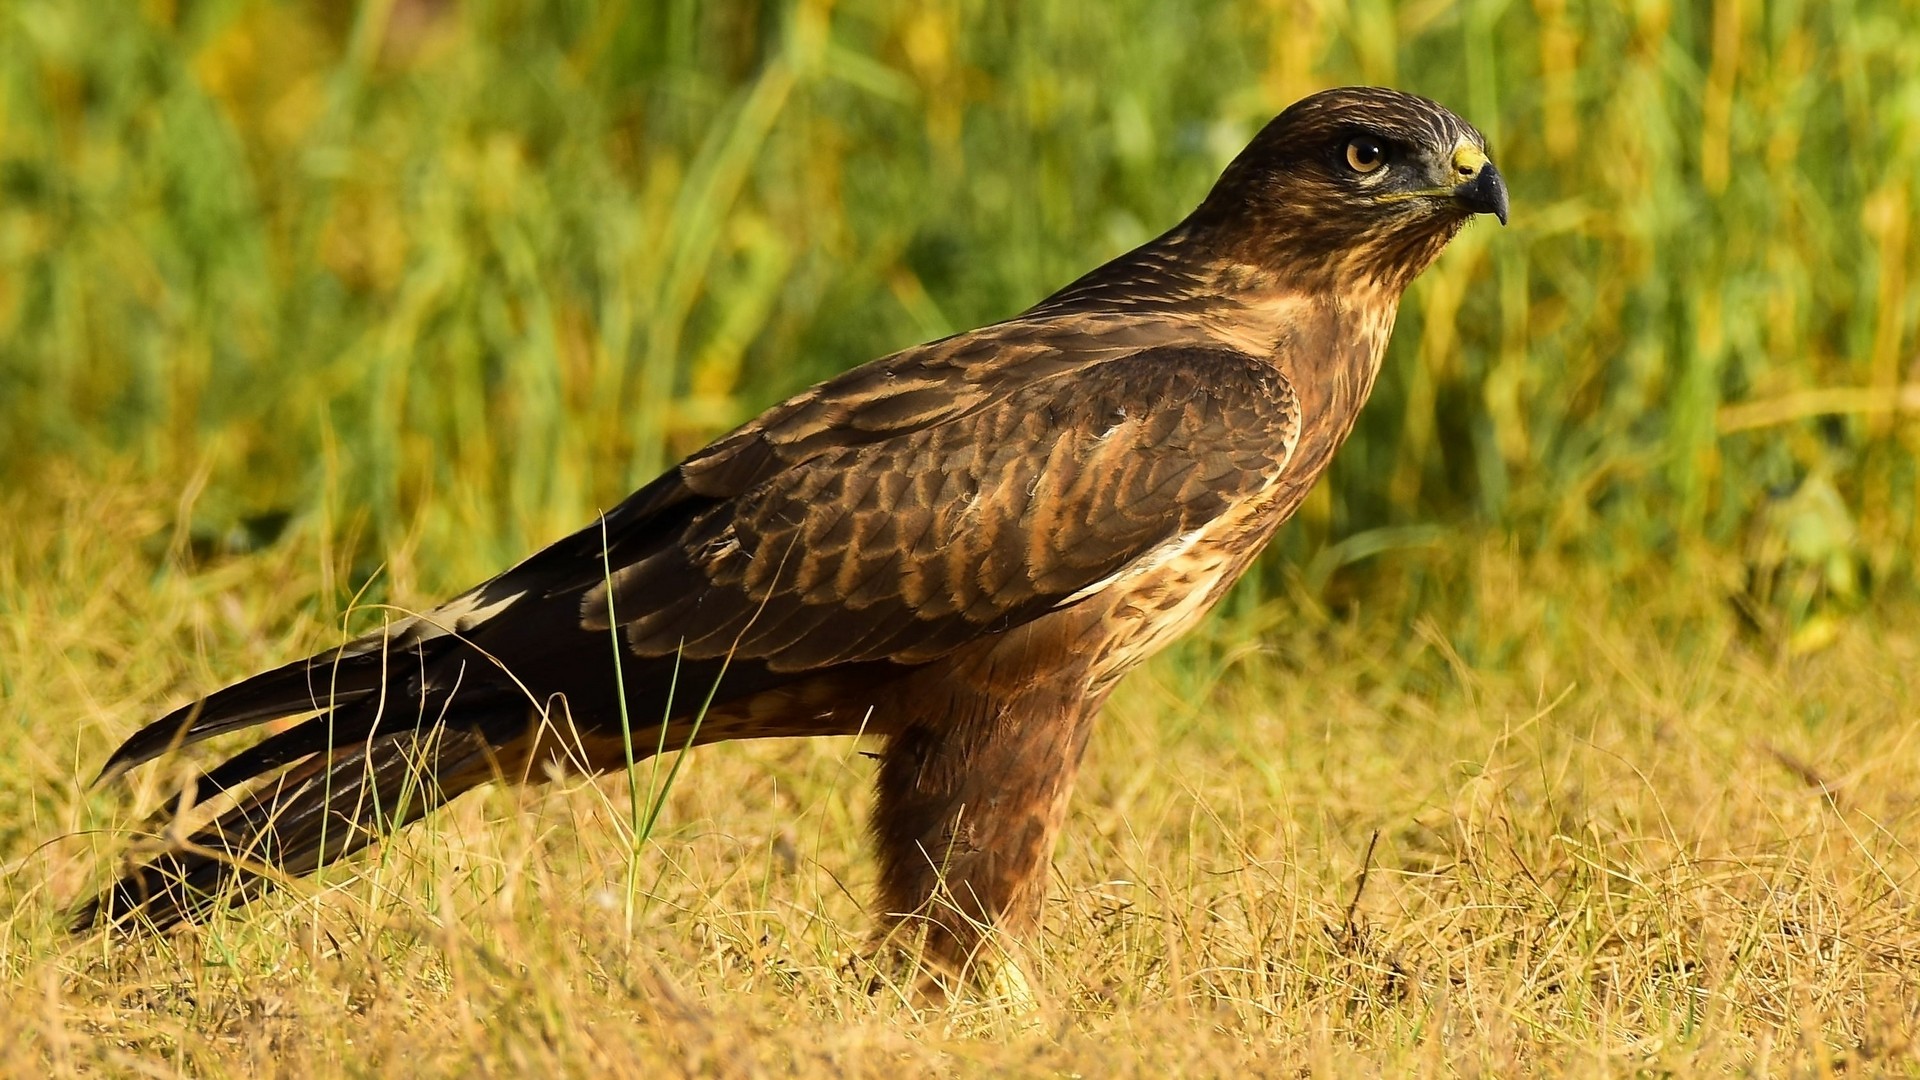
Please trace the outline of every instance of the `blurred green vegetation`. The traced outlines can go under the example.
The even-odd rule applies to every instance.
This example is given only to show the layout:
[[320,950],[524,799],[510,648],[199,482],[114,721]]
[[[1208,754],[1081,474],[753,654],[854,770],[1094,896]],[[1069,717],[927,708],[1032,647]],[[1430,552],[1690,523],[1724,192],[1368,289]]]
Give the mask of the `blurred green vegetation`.
[[894,349],[1005,316],[1180,218],[1260,123],[1303,92],[1342,82],[1387,83],[1438,98],[1484,128],[1514,191],[1513,228],[1472,228],[1410,294],[1382,386],[1334,474],[1276,546],[1265,576],[1328,588],[1344,563],[1489,530],[1525,551],[1569,552],[1657,583],[1676,567],[1745,562],[1748,595],[1793,617],[1911,578],[1920,485],[1913,211],[1920,180],[1920,27],[1904,2],[1357,2],[1104,0],[592,3],[588,0],[0,1],[0,482],[27,491],[51,468],[168,492],[218,548],[272,538],[282,514],[378,561],[401,547],[429,555],[413,584],[432,591],[461,585],[577,525],[684,452],[810,381]]

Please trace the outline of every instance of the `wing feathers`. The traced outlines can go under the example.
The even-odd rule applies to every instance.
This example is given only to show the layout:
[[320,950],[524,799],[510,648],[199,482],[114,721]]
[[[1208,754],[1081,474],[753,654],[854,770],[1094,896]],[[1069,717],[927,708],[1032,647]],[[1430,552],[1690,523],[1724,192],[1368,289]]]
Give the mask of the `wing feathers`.
[[500,747],[482,726],[453,731],[407,731],[323,754],[267,782],[192,836],[186,844],[126,873],[111,889],[75,912],[75,930],[137,920],[158,930],[201,915],[224,898],[236,903],[268,889],[281,877],[302,875],[369,844],[377,836],[412,821],[493,775],[492,756]]
[[[651,562],[623,567],[613,578],[615,601],[631,649],[641,657],[733,655],[761,659],[777,672],[864,661],[921,662],[976,637],[1034,617],[1277,479],[1287,460],[1299,414],[1290,385],[1269,365],[1223,349],[1148,350],[1087,366],[1072,377],[1020,383],[995,398],[958,407],[921,385],[849,409],[897,433],[824,448],[706,510]],[[815,401],[784,419],[831,414],[831,402]],[[708,539],[725,535],[724,558]]]
[[131,736],[107,761],[95,783],[109,779],[178,747],[188,746],[230,731],[276,719],[355,702],[371,694],[384,679],[380,657],[347,657],[336,661],[334,653],[324,653],[261,674],[172,711]]

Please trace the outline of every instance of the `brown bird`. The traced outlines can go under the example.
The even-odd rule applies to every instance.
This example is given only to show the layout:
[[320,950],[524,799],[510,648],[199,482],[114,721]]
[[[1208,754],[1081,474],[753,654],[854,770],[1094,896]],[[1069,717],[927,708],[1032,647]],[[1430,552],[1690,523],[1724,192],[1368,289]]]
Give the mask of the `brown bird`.
[[966,968],[991,929],[1017,940],[1038,923],[1047,865],[1094,716],[1119,677],[1192,626],[1223,594],[1299,504],[1350,431],[1376,377],[1403,290],[1475,213],[1507,219],[1508,194],[1478,131],[1430,100],[1386,89],[1346,88],[1311,95],[1269,122],[1185,221],[1009,320],[886,356],[804,391],[689,457],[589,526],[434,610],[230,686],[175,710],[127,739],[102,770],[108,778],[184,745],[283,717],[311,716],[210,768],[189,791],[233,802],[186,843],[131,871],[78,913],[77,929],[108,923],[164,927],[322,866],[489,780],[537,781],[556,765],[589,773],[622,768],[659,750],[749,737],[872,734],[884,739],[873,828],[880,863],[879,910],[888,927],[925,928],[927,952],[945,968]]

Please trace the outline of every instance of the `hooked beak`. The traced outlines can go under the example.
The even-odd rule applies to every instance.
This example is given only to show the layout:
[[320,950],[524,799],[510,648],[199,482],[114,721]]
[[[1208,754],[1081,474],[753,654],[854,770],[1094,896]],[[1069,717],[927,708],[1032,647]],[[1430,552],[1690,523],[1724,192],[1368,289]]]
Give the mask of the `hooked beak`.
[[1494,215],[1503,226],[1507,224],[1509,205],[1507,188],[1498,170],[1479,148],[1464,142],[1453,154],[1454,174],[1457,178],[1452,194],[1453,200],[1470,213]]

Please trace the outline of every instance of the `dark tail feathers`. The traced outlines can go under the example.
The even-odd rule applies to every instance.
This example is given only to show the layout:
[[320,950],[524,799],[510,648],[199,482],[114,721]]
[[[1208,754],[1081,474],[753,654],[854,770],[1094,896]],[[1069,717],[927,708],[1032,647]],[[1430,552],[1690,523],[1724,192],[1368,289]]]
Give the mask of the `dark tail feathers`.
[[[203,773],[188,790],[193,800],[208,801],[238,792],[236,803],[191,835],[137,868],[75,912],[75,931],[102,925],[164,927],[203,916],[221,902],[240,903],[284,879],[305,875],[422,816],[474,786],[522,765],[531,708],[523,694],[448,654],[445,639],[377,654],[326,653],[253,677],[172,713],[135,734],[111,757],[101,777],[110,777],[183,745],[276,718],[330,709],[253,745]],[[179,808],[167,808],[150,825],[157,833]]]
[[223,733],[293,715],[328,710],[343,710],[373,697],[397,675],[389,665],[422,664],[431,659],[424,650],[396,650],[390,654],[352,655],[323,653],[257,675],[180,708],[151,723],[125,741],[107,761],[95,783],[99,783],[171,751]]
[[[305,761],[268,780],[185,841],[124,875],[114,886],[75,912],[75,932],[102,926],[142,927],[157,930],[204,916],[221,903],[237,904],[261,894],[282,879],[300,876],[365,847],[380,836],[409,823],[496,775],[501,744],[481,727],[440,727],[372,735],[364,742],[325,752],[325,732],[316,733],[319,744]],[[302,733],[311,722],[284,734]],[[264,743],[234,761],[268,746]]]

